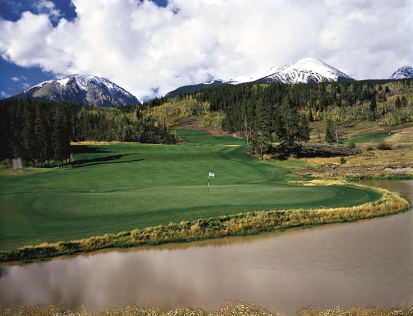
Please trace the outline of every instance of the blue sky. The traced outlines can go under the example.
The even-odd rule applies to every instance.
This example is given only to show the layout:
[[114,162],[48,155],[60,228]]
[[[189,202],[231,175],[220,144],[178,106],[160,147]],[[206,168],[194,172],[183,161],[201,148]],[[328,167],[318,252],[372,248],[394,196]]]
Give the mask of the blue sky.
[[179,86],[204,82],[214,79],[230,79],[242,76],[256,76],[273,67],[277,68],[306,57],[318,58],[356,79],[378,79],[389,78],[400,66],[413,65],[413,0],[298,0],[294,1],[278,0],[96,0],[91,1],[79,0],[0,0],[0,98],[8,97],[42,81],[72,74],[86,74],[104,77],[123,87],[142,100],[163,95]]
[[[39,66],[21,67],[10,61],[2,57],[0,60],[0,98],[8,97],[17,93],[42,81],[43,81],[55,78],[55,75],[51,72],[44,72]],[[46,10],[38,7],[39,1],[35,1],[25,0],[21,1],[9,0],[0,0],[0,19],[16,22],[20,19],[22,12],[29,11],[38,14]],[[54,2],[54,6],[61,11],[64,17],[72,22],[77,15],[76,14],[75,9],[70,0],[60,0]],[[52,18],[51,21],[56,27],[57,20]]]

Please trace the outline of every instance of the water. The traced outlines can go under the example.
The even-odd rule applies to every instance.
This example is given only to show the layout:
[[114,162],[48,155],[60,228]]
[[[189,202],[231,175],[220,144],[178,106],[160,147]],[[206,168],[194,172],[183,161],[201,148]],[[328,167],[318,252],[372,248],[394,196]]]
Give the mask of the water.
[[[4,265],[4,274],[0,279],[0,305],[8,305],[14,303],[29,305],[47,304],[60,301],[72,308],[83,307],[93,310],[111,306],[121,308],[129,304],[137,304],[150,307],[173,308],[179,306],[201,307],[212,311],[225,304],[224,300],[241,300],[265,307],[277,312],[287,312],[311,305],[323,308],[339,306],[345,308],[353,305],[399,306],[413,303],[413,211],[397,215],[345,224],[337,224],[307,229],[300,229],[249,237],[231,238],[187,244],[169,245],[152,248],[148,247],[122,251],[106,251],[57,259],[28,265],[14,264]],[[404,181],[383,181],[366,183],[372,185],[379,185],[401,193],[413,202],[413,181]]]

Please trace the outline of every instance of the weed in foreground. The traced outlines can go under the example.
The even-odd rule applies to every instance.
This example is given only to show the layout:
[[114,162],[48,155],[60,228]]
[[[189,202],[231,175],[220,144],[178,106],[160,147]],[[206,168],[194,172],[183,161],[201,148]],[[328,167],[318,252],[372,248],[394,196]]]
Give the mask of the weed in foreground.
[[[211,312],[201,309],[185,307],[178,307],[171,310],[165,310],[157,308],[151,308],[134,305],[130,305],[122,309],[107,308],[100,311],[91,312],[83,309],[79,310],[72,310],[66,309],[61,303],[51,304],[46,306],[28,307],[20,305],[16,305],[9,307],[0,307],[0,314],[11,316],[102,316],[130,316],[134,315],[147,316],[233,316],[237,315],[262,316],[277,316],[281,314],[267,310],[269,309],[256,306],[250,303],[227,301],[226,305],[216,310]],[[284,315],[311,316],[367,316],[371,315],[380,316],[413,316],[413,306],[408,307],[390,308],[362,307],[352,307],[345,309],[338,307],[327,309],[319,309],[312,307],[303,308],[295,312]]]

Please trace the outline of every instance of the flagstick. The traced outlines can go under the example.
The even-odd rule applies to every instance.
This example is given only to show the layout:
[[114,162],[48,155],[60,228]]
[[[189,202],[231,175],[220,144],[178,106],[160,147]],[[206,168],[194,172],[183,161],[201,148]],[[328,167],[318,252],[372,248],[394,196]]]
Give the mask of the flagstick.
[[209,192],[210,182],[210,178],[208,175],[208,194]]

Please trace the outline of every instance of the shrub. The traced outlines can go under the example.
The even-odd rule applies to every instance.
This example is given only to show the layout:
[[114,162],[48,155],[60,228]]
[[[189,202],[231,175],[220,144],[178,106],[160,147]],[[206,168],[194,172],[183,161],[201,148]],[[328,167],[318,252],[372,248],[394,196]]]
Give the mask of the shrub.
[[347,144],[347,147],[352,149],[356,148],[356,144],[353,142],[351,142]]
[[377,145],[377,149],[382,150],[390,150],[392,149],[391,145],[383,142],[381,142]]

